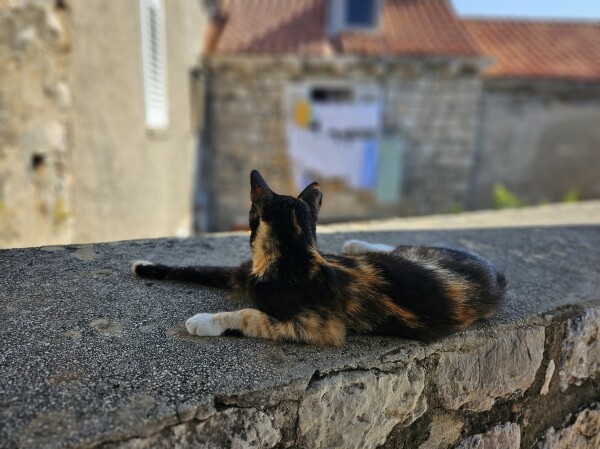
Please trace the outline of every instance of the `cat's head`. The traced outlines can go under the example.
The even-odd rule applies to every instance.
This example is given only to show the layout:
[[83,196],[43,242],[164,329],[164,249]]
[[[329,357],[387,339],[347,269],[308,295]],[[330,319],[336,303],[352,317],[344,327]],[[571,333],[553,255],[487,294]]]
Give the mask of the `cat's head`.
[[316,244],[316,226],[318,215],[322,202],[322,193],[320,185],[316,182],[310,184],[296,197],[284,195],[279,195],[272,191],[258,171],[254,170],[250,173],[251,189],[250,195],[252,203],[249,216],[251,235],[251,246],[258,236],[267,238],[273,245],[284,246],[306,245],[307,246]]

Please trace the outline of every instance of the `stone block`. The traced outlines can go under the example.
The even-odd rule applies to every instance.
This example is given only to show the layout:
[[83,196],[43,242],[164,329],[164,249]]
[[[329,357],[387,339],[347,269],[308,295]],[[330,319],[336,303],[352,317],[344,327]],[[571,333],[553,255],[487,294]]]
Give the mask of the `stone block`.
[[425,398],[422,394],[424,387],[424,373],[421,368],[414,366],[398,373],[364,372],[343,372],[314,382],[307,390],[301,401],[299,409],[299,439],[302,447],[319,448],[342,447],[347,449],[358,448],[374,448],[384,443],[391,430],[397,425],[408,426],[426,411],[427,407]]
[[519,425],[515,423],[508,423],[494,427],[489,431],[483,434],[476,434],[464,439],[455,449],[518,449],[520,446],[521,434]]
[[543,357],[545,332],[544,327],[535,326],[527,328],[514,330],[494,338],[485,340],[480,344],[464,352],[441,352],[434,380],[444,405],[451,409],[458,409],[462,406],[475,411],[482,411],[491,409],[497,399],[524,392],[532,384]]
[[555,364],[553,360],[550,360],[546,372],[544,382],[540,390],[540,395],[545,395],[547,394],[549,390],[549,386],[552,379],[552,377],[555,371]]
[[598,410],[598,403],[592,408],[586,409],[577,414],[574,423],[559,430],[552,428],[548,430],[543,438],[536,446],[537,449],[596,449],[600,447],[600,410]]
[[586,379],[596,376],[600,370],[600,342],[598,338],[600,327],[600,308],[594,308],[586,311],[582,316],[568,320],[567,325],[567,335],[563,344],[561,367],[559,373],[561,390],[566,390],[569,385],[581,385]]
[[266,449],[274,446],[281,440],[281,435],[273,426],[270,418],[264,413],[253,408],[242,409],[232,408],[216,414],[196,427],[196,432],[198,436],[198,441],[195,447],[199,449],[211,449],[219,447],[244,448],[257,448]]
[[461,419],[448,415],[438,415],[432,419],[429,430],[429,436],[426,442],[420,445],[418,449],[447,449],[459,439],[463,424]]

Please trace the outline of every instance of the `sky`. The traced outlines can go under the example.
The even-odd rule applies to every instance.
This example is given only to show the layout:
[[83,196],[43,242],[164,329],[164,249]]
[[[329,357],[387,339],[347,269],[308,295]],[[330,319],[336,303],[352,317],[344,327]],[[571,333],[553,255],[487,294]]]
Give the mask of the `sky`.
[[514,17],[512,16],[523,17],[558,18],[577,19],[600,20],[600,0],[452,0],[456,10],[460,15],[493,16]]

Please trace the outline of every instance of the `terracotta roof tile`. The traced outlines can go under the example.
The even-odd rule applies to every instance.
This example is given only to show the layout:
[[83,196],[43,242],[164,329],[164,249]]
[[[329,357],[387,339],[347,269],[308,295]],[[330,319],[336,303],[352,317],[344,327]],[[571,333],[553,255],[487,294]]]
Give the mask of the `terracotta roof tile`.
[[228,0],[224,7],[226,19],[220,38],[214,47],[214,54],[304,54],[327,55],[334,53],[369,55],[444,55],[477,56],[476,46],[462,24],[456,17],[447,0],[383,0],[380,28],[375,31],[342,33],[331,42],[327,32],[327,0]]
[[344,33],[340,39],[343,52],[358,54],[381,55],[444,55],[477,56],[477,48],[472,39],[456,16],[446,0],[385,0],[382,12],[381,33],[374,34],[358,33]]
[[586,22],[572,22],[513,20],[470,19],[463,22],[483,53],[490,56],[495,62],[487,69],[485,76],[493,78],[532,78],[559,79],[583,81],[600,81],[600,23]]

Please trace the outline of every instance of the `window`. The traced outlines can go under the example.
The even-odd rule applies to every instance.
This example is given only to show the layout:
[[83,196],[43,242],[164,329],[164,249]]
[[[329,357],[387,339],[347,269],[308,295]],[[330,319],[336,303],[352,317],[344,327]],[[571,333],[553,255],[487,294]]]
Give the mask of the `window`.
[[377,22],[376,17],[376,0],[346,0],[345,11],[345,22],[348,27],[362,27],[367,28],[375,26]]
[[311,90],[310,95],[312,101],[316,103],[347,103],[353,101],[353,93],[351,89],[347,88],[340,88],[316,87]]
[[145,109],[145,118],[146,126],[150,128],[163,128],[167,126],[169,121],[168,114],[168,101],[166,87],[165,48],[164,13],[163,0],[140,0],[140,16],[142,63],[143,82]]
[[379,22],[380,0],[331,0],[329,22],[330,34],[334,35],[345,30],[369,30],[377,28]]

